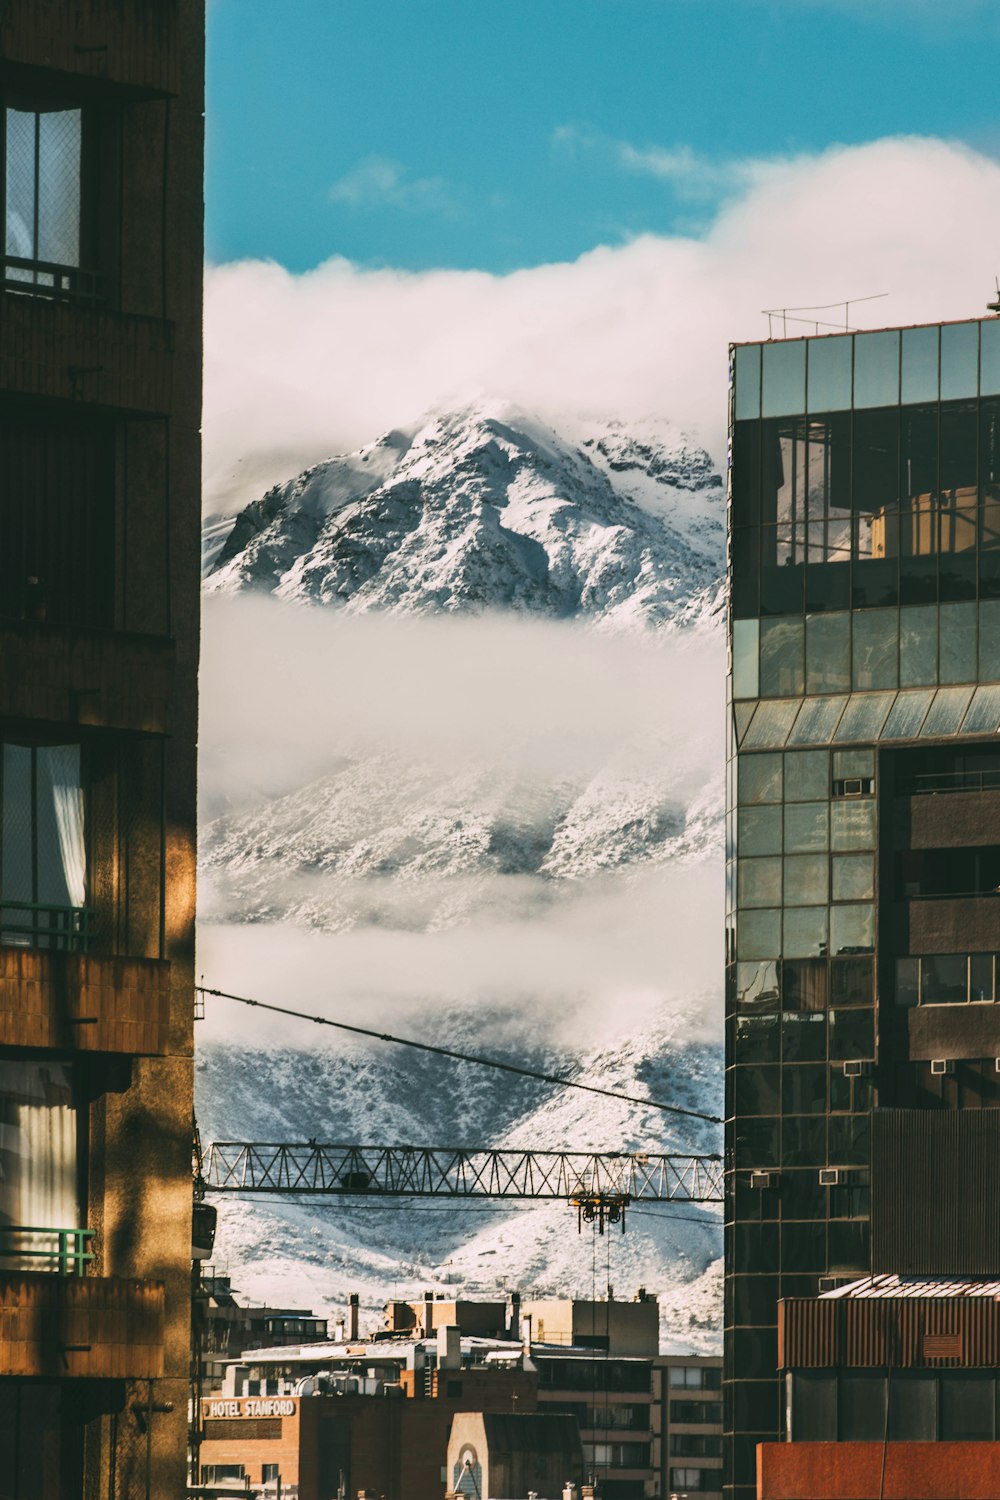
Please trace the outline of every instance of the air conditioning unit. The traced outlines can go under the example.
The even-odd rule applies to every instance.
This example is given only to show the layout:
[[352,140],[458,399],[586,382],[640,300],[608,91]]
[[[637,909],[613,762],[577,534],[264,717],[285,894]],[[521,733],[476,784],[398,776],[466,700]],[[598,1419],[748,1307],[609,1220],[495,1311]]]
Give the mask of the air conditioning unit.
[[933,1076],[949,1075],[954,1073],[955,1069],[955,1062],[950,1059],[936,1058],[931,1060],[930,1065],[930,1071]]
[[871,1075],[872,1065],[869,1060],[851,1059],[843,1061],[843,1072],[845,1077],[867,1077]]
[[864,785],[862,778],[845,778],[843,782],[843,795],[846,797],[857,797],[863,795]]
[[819,1168],[818,1175],[819,1185],[832,1187],[841,1185],[846,1179],[845,1169],[836,1167]]
[[769,1189],[772,1185],[772,1173],[762,1170],[751,1170],[749,1179],[751,1188],[764,1189]]

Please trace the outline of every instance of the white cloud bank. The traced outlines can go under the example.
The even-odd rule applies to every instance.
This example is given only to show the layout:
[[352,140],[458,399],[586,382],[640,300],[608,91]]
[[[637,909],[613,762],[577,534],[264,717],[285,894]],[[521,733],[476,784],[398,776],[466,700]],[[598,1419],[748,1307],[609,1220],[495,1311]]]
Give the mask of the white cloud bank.
[[963,145],[907,137],[753,166],[751,183],[722,207],[702,239],[644,236],[618,248],[596,248],[573,263],[540,266],[501,276],[464,271],[414,273],[360,268],[336,257],[307,274],[293,275],[274,263],[244,262],[209,269],[206,306],[206,506],[210,513],[232,512],[271,481],[333,452],[351,449],[437,405],[487,392],[513,399],[548,416],[567,411],[620,416],[656,411],[699,433],[718,458],[723,451],[727,342],[767,336],[760,308],[831,302],[886,291],[892,296],[856,311],[869,323],[907,323],[979,315],[1000,269],[1000,165]]

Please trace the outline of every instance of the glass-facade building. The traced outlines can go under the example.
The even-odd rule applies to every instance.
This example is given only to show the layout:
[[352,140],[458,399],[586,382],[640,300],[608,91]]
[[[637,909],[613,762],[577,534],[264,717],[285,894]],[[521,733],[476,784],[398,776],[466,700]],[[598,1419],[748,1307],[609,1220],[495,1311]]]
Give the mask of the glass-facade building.
[[[1000,770],[1000,319],[737,345],[731,360],[729,563],[730,688],[727,817],[726,1255],[724,1411],[727,1497],[755,1496],[756,1445],[786,1437],[786,1383],[778,1365],[778,1303],[811,1296],[890,1266],[898,1191],[873,1184],[873,1123],[882,1114],[881,1150],[904,1157],[913,1111],[951,1112],[1000,1104]],[[952,1244],[928,1252],[927,1274],[969,1270],[974,1256],[956,1223]],[[885,1225],[873,1250],[872,1224],[881,1211]]]

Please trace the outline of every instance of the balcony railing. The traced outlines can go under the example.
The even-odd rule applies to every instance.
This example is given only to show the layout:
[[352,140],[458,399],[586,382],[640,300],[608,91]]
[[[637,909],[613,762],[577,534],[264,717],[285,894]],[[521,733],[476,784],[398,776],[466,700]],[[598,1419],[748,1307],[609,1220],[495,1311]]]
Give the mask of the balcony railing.
[[101,273],[88,269],[7,255],[0,258],[3,270],[3,289],[8,292],[19,293],[55,301],[94,304],[102,303],[106,296],[104,278]]
[[64,952],[87,953],[93,937],[93,911],[87,908],[2,900],[0,904],[0,942],[9,946],[31,948],[43,948]]
[[919,795],[940,793],[972,791],[977,792],[1000,790],[1000,768],[979,770],[969,769],[947,772],[923,773],[908,779],[900,788],[901,795]]
[[76,1229],[2,1225],[0,1229],[0,1270],[30,1270],[65,1276],[82,1276],[86,1265],[94,1261],[95,1257],[88,1248],[96,1232],[89,1229]]

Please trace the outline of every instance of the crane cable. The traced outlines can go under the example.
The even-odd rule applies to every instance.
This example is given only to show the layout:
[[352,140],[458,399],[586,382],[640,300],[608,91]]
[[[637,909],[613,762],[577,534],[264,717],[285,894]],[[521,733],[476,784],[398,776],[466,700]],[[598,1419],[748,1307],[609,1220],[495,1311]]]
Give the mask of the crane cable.
[[362,1027],[201,985],[195,985],[196,993],[230,1000],[245,1005],[377,1040],[407,1047],[462,1062],[471,1063],[549,1084],[565,1087],[714,1124],[722,1124],[721,1117],[647,1098],[642,1098],[584,1083],[563,1076],[544,1073],[479,1055],[466,1053]]

